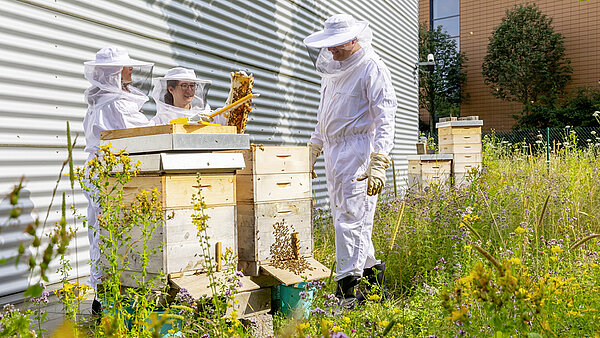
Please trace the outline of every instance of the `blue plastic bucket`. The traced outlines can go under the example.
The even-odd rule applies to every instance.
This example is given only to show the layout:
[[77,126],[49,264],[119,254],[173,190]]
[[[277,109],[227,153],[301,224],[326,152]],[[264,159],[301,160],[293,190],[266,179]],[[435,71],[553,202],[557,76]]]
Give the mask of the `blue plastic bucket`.
[[307,318],[309,317],[314,295],[314,289],[310,288],[306,288],[306,283],[302,282],[295,286],[291,286],[283,284],[275,286],[272,295],[272,300],[275,308],[285,315],[287,317],[292,317],[297,318],[302,317]]

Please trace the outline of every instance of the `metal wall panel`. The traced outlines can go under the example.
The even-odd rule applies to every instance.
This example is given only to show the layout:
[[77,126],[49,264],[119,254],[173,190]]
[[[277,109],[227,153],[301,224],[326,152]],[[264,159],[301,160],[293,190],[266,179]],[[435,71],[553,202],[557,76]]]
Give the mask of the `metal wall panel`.
[[[96,50],[108,45],[125,46],[133,58],[155,62],[154,76],[162,76],[170,67],[181,66],[195,69],[198,76],[213,81],[208,100],[213,108],[223,105],[229,90],[229,72],[242,69],[255,74],[255,91],[261,94],[249,119],[247,129],[253,143],[277,145],[306,144],[315,125],[319,98],[319,79],[305,50],[301,39],[321,27],[328,16],[351,9],[356,18],[369,21],[374,32],[374,46],[391,71],[399,103],[396,121],[395,147],[392,153],[400,183],[407,170],[406,154],[413,153],[417,136],[418,110],[417,85],[413,69],[417,58],[417,0],[333,1],[329,2],[280,0],[234,1],[168,0],[16,0],[0,0],[0,143],[0,192],[5,193],[24,175],[34,208],[30,216],[44,218],[66,153],[65,121],[70,121],[73,134],[80,133],[75,153],[76,165],[82,165],[87,157],[83,150],[82,120],[87,107],[83,100],[83,93],[88,84],[83,77],[83,61],[93,59]],[[87,235],[81,224],[72,220],[79,228],[77,245],[73,245],[70,257],[74,267],[73,275],[87,275]],[[19,291],[23,284],[8,285],[23,274],[17,269],[4,267],[0,279],[0,296]],[[78,190],[72,192],[68,182],[60,182],[56,194],[66,193],[68,202],[85,213],[86,200]],[[314,194],[320,206],[326,206],[327,196],[324,181],[324,167],[321,159],[317,165],[318,179],[314,181]],[[47,229],[59,219],[60,204],[55,201],[48,218]],[[143,107],[150,117],[155,111],[151,101]],[[12,244],[0,243],[0,252]],[[52,276],[55,283],[60,276]]]

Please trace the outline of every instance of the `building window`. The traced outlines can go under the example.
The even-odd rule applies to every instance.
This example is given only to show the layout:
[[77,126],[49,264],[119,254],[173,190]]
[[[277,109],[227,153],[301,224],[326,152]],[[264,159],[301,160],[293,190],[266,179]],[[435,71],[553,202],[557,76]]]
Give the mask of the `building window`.
[[460,47],[460,0],[430,0],[430,28],[433,29],[442,26],[445,31],[456,41],[458,50]]

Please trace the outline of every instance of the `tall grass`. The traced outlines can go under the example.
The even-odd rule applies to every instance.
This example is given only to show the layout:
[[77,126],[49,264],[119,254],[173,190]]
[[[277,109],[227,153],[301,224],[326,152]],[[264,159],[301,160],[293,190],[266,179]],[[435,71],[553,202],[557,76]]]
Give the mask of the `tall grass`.
[[[564,143],[550,145],[550,161],[546,160],[546,145],[541,141],[533,145],[503,143],[492,136],[485,139],[483,171],[473,174],[469,186],[453,189],[435,185],[420,193],[411,193],[399,199],[383,196],[378,205],[373,236],[378,258],[386,260],[386,281],[395,298],[389,305],[401,310],[395,319],[403,328],[389,331],[388,335],[419,336],[427,335],[448,336],[467,334],[483,336],[511,336],[529,334],[550,336],[589,335],[600,330],[598,319],[600,309],[598,256],[600,227],[598,216],[600,209],[600,158],[596,147],[581,148],[575,135],[566,130]],[[333,263],[334,253],[333,228],[329,220],[321,215],[315,226],[315,256],[328,264]],[[364,320],[365,312],[359,311],[349,317]],[[397,222],[402,203],[406,205],[401,222]],[[350,335],[358,334],[345,330]]]

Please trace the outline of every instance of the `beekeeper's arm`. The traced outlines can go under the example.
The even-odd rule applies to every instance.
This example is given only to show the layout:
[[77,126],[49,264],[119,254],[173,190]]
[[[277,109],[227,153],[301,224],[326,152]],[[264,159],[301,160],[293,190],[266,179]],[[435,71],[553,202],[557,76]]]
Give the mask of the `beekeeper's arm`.
[[141,127],[150,126],[157,124],[154,121],[150,120],[141,112],[140,112],[137,104],[123,99],[121,99],[107,105],[108,110],[104,116],[107,120],[103,123],[110,127],[108,128],[120,129]]
[[397,106],[397,102],[389,71],[386,67],[378,63],[371,63],[369,74],[365,80],[366,92],[370,107],[370,114],[373,119],[373,124],[375,132],[374,141],[374,149],[370,156],[369,162],[369,166],[365,172],[357,178],[358,182],[368,178],[368,182],[367,195],[375,195],[381,192],[385,184],[386,179],[385,172],[390,162],[389,153],[393,147],[394,142],[395,114]]
[[323,144],[321,132],[321,112],[323,99],[322,95],[323,91],[323,88],[321,88],[321,98],[317,114],[317,123],[315,129],[311,135],[310,141],[308,144],[309,148],[310,162],[310,167],[313,180],[317,176],[314,170],[314,167],[317,159],[320,155],[322,150]]

